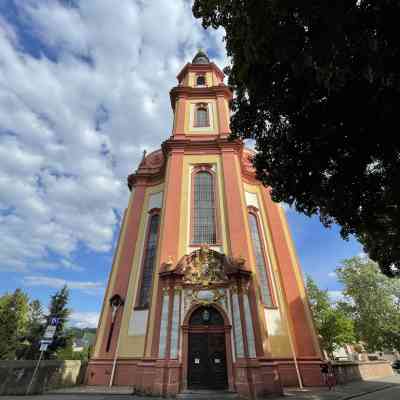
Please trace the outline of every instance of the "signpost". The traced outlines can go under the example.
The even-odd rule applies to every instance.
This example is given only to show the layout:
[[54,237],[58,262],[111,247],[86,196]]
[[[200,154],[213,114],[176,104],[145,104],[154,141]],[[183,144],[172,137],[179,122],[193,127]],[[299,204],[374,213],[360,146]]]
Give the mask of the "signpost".
[[26,391],[26,395],[28,395],[32,385],[35,377],[39,368],[40,363],[44,353],[52,342],[55,334],[56,332],[57,326],[61,318],[53,317],[49,319],[49,325],[47,326],[42,339],[40,342],[40,355],[34,371],[30,382],[28,386]]

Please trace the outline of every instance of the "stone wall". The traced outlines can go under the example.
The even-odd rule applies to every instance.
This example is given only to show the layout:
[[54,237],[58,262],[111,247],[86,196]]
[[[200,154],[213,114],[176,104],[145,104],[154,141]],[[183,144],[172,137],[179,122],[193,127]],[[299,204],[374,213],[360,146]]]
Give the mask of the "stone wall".
[[[67,361],[57,360],[45,360],[40,362],[40,366],[30,390],[29,394],[37,394],[42,393],[47,390],[75,385],[83,383],[86,368],[86,364],[76,360]],[[24,395],[31,380],[37,361],[0,361],[0,395]]]
[[384,360],[378,360],[380,361],[350,362],[336,362],[332,363],[338,383],[342,384],[358,380],[381,378],[386,376],[393,375],[393,370],[390,363]]

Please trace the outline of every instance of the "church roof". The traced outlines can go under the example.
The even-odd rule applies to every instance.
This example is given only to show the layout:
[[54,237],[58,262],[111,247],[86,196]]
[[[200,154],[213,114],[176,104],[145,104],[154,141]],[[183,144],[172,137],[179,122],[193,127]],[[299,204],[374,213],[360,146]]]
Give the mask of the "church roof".
[[209,64],[210,62],[210,61],[207,55],[204,51],[200,50],[199,50],[192,60],[192,64]]

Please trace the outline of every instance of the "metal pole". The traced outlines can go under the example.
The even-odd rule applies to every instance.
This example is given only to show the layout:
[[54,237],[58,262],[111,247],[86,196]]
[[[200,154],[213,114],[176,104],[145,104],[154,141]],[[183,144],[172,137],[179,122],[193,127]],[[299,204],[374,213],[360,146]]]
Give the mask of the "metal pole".
[[26,391],[26,395],[28,395],[30,390],[36,374],[38,370],[40,364],[44,351],[42,350],[34,371],[30,382],[28,386]]
[[[110,378],[109,386],[110,388],[113,384],[114,377],[116,368],[116,365],[118,353],[119,348],[120,338],[121,328],[118,333],[117,343],[116,345],[114,357],[112,370]],[[122,326],[122,322],[121,320],[121,324]]]
[[[290,325],[289,320],[290,317],[285,295],[282,292],[281,284],[280,279],[276,279],[280,276],[278,271],[271,268],[272,273],[272,277],[274,281],[276,287],[279,293],[279,296],[277,296],[278,301],[285,315],[281,314],[285,320],[288,333],[289,343],[293,357],[298,383],[301,390],[303,389],[303,385],[301,376],[298,364],[297,358]],[[275,271],[278,275],[275,278]],[[273,265],[269,259],[269,261],[271,266]]]
[[287,322],[289,341],[292,353],[296,371],[297,376],[300,390],[301,389],[303,389],[303,385],[299,369],[294,344],[292,339],[292,335],[290,331],[290,327],[288,322]]

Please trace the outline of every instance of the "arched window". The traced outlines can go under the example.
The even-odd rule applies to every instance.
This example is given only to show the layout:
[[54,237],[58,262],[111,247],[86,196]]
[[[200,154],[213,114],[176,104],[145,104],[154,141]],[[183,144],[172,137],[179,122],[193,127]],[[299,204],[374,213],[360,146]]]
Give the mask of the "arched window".
[[205,170],[201,170],[193,175],[193,199],[192,222],[192,244],[216,244],[217,240],[216,219],[215,196],[214,177],[211,172]]
[[274,307],[274,303],[271,291],[271,283],[267,271],[267,267],[266,263],[264,250],[261,237],[261,232],[259,224],[258,217],[254,212],[249,212],[249,222],[252,241],[257,271],[259,279],[261,294],[262,301],[266,307]]
[[195,127],[207,127],[210,125],[209,120],[209,116],[207,104],[204,103],[200,103],[196,105],[195,110],[195,119],[194,123]]
[[144,253],[143,258],[142,273],[139,294],[137,304],[137,308],[148,308],[152,286],[153,278],[153,273],[155,268],[158,236],[160,217],[159,213],[152,213],[149,218],[149,221],[147,233]]
[[196,82],[196,86],[204,86],[206,85],[205,76],[203,75],[199,75],[198,77],[197,75]]

